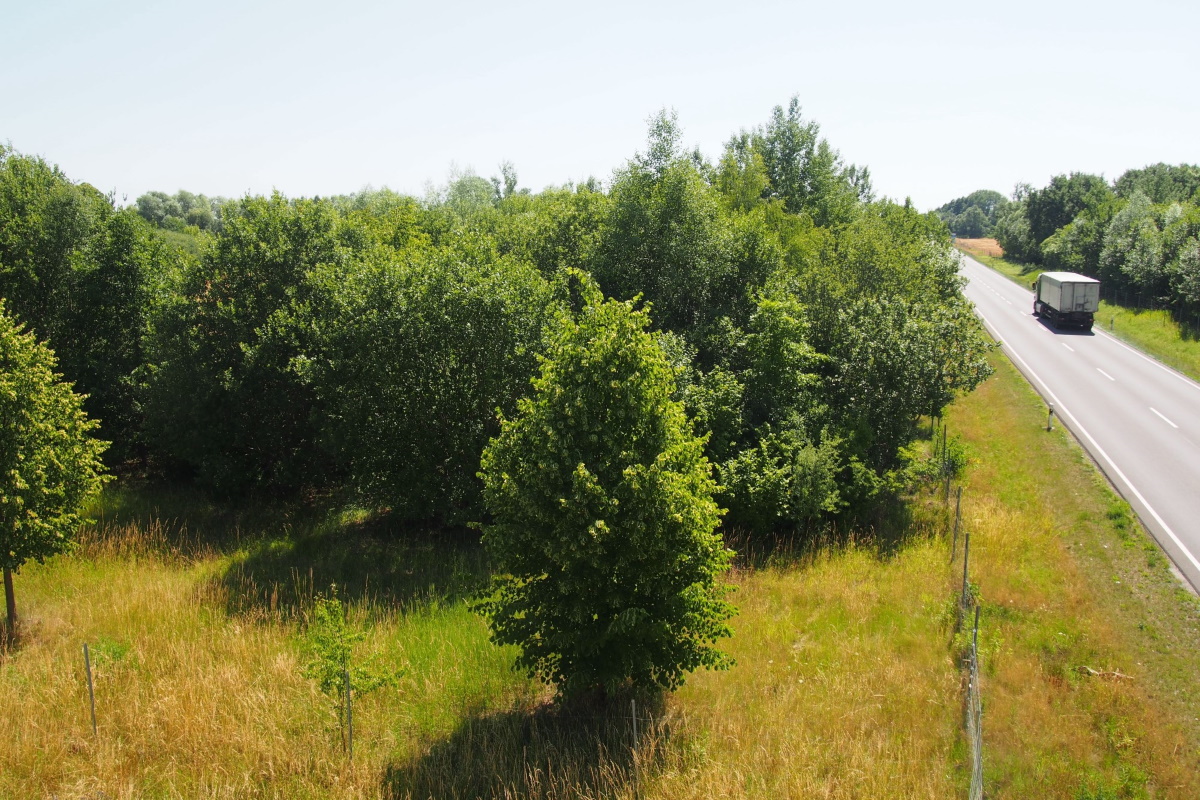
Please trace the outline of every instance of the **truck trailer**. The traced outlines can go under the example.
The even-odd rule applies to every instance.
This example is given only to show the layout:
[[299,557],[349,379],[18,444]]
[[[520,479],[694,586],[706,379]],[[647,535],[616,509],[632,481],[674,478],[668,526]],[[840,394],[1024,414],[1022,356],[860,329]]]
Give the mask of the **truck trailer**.
[[1093,278],[1070,272],[1043,272],[1033,283],[1034,296],[1033,315],[1045,318],[1054,328],[1069,327],[1091,330],[1095,314],[1098,310],[1100,282]]

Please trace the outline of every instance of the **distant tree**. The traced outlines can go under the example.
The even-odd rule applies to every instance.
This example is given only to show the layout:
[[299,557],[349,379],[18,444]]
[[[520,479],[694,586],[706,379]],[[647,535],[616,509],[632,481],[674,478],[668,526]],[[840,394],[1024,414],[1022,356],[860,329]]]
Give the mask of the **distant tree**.
[[972,205],[965,211],[956,217],[950,226],[952,231],[958,236],[966,238],[976,238],[984,236],[989,230],[989,222],[985,213],[977,206]]
[[1167,273],[1172,299],[1180,308],[1193,312],[1200,310],[1200,207],[1190,204],[1173,204],[1165,216],[1161,239],[1163,248],[1164,268]]
[[675,388],[674,369],[647,329],[649,317],[629,302],[604,301],[591,289],[577,317],[562,315],[531,397],[524,399],[484,453],[482,468],[486,500],[495,522],[484,527],[484,543],[499,567],[491,596],[479,606],[497,642],[521,647],[518,664],[570,697],[595,691],[608,696],[624,687],[674,690],[694,668],[727,666],[731,661],[713,645],[730,632],[725,622],[733,612],[717,579],[731,561],[716,530],[721,512],[711,497],[715,488],[702,440],[694,435],[681,405],[672,399]]
[[606,295],[628,300],[639,293],[655,305],[656,324],[695,340],[713,319],[737,304],[744,305],[753,286],[761,282],[761,277],[737,281],[738,266],[732,257],[732,225],[720,197],[678,148],[679,132],[672,116],[663,114],[652,120],[647,151],[634,158],[616,177],[610,197],[610,212],[602,227],[591,268]]
[[[518,193],[518,178],[515,167],[511,161],[506,160],[500,164],[501,175],[491,177],[495,198],[500,200],[509,198]],[[529,190],[521,190],[526,192]]]
[[1187,164],[1173,165],[1159,163],[1140,169],[1131,169],[1122,174],[1114,183],[1114,190],[1118,196],[1126,199],[1131,198],[1136,191],[1140,191],[1156,204],[1175,202],[1185,202],[1200,203],[1200,166]]
[[1055,176],[1045,188],[1030,192],[1025,204],[1031,239],[1039,244],[1072,221],[1083,209],[1108,202],[1113,194],[1103,177],[1082,173]]
[[751,135],[743,131],[728,142],[721,160],[717,168],[716,186],[732,207],[746,212],[763,201],[767,195],[770,183],[762,153],[754,147]]
[[0,299],[0,497],[0,565],[3,569],[9,633],[14,632],[18,621],[12,575],[31,559],[38,562],[70,548],[84,505],[97,493],[103,481],[100,457],[106,445],[89,435],[97,427],[82,410],[82,399],[56,372],[53,352],[15,322]]
[[[957,198],[935,210],[937,215],[946,222],[952,233],[959,236],[970,238],[991,235],[997,222],[999,214],[1009,202],[999,192],[988,190],[978,190],[964,197]],[[970,209],[976,209],[978,213],[967,214]]]
[[151,191],[139,196],[135,202],[136,211],[145,220],[156,227],[170,230],[181,231],[188,226],[194,226],[200,230],[214,232],[219,230],[221,225],[221,211],[230,201],[222,197],[210,198],[202,194],[197,195],[182,189],[172,196],[160,191]]
[[1040,242],[1034,240],[1030,227],[1025,200],[1018,200],[1009,204],[998,213],[997,222],[992,233],[1001,246],[1006,256],[1012,259],[1023,262],[1040,262]]

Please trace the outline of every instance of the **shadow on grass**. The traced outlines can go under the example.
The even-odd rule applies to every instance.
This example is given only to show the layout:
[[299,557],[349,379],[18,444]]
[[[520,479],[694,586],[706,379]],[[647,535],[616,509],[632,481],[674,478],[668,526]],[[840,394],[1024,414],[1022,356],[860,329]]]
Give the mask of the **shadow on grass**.
[[662,715],[662,702],[636,705],[636,737],[634,711],[628,698],[614,701],[604,708],[565,707],[556,705],[470,717],[448,737],[428,744],[422,753],[409,762],[390,765],[384,773],[383,795],[398,800],[464,800],[478,798],[524,798],[637,797],[639,781],[661,765],[671,734],[670,724]]
[[384,515],[332,505],[306,505],[261,498],[235,505],[215,502],[201,491],[184,485],[124,483],[107,489],[89,514],[97,523],[84,529],[79,539],[84,556],[135,559],[149,557],[175,562],[216,559],[223,562],[220,572],[207,580],[205,590],[232,615],[265,619],[293,618],[310,606],[314,597],[336,585],[338,596],[369,611],[383,603],[393,610],[454,601],[471,595],[485,586],[491,571],[478,533],[464,528],[444,528],[400,522]]
[[370,609],[381,606],[402,612],[436,603],[451,603],[471,596],[486,586],[491,571],[477,532],[460,528],[437,529],[398,524],[385,518],[320,526],[315,529],[285,531],[285,535],[265,538],[243,546],[232,558],[228,567],[214,580],[223,591],[229,614],[252,617],[291,618],[309,607],[317,595],[328,592],[336,584],[338,597]]
[[821,554],[851,548],[858,548],[872,552],[881,562],[893,558],[910,545],[944,533],[947,527],[947,519],[952,523],[954,499],[943,505],[940,493],[936,498],[892,497],[880,501],[871,512],[849,520],[834,521],[800,530],[759,534],[736,528],[726,532],[725,545],[736,553],[734,563],[736,568],[756,570],[765,569],[802,568]]

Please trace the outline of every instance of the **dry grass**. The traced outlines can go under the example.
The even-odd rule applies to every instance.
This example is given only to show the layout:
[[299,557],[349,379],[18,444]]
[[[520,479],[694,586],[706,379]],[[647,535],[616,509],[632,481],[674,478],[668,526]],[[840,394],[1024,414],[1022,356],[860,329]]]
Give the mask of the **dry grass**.
[[[1200,702],[1195,689],[1200,676],[1198,616],[1195,601],[1178,587],[1159,551],[1129,516],[1128,508],[1108,490],[1077,446],[1061,431],[1045,433],[1040,405],[1007,362],[997,362],[998,372],[970,401],[958,404],[948,422],[963,429],[979,460],[966,489],[965,519],[973,533],[972,576],[983,596],[985,773],[990,797],[1200,797],[1200,753],[1196,748]],[[1160,626],[1171,629],[1169,647],[1161,634],[1150,634]]]
[[[740,610],[728,648],[739,662],[731,671],[699,673],[665,702],[639,701],[636,740],[629,705],[563,708],[551,705],[543,689],[509,670],[513,653],[493,646],[465,599],[487,574],[487,561],[469,535],[390,529],[352,512],[311,519],[269,508],[240,516],[158,492],[112,492],[103,524],[88,530],[80,553],[22,570],[16,588],[28,623],[19,645],[0,658],[0,718],[10,722],[0,750],[0,798],[199,797],[920,798],[965,796],[967,752],[953,608],[962,562],[950,563],[945,510],[934,500],[915,500],[901,539],[833,542],[798,552],[766,548],[733,574]],[[982,597],[983,724],[988,798],[1200,797],[1200,672],[1197,604],[1175,587],[1164,562],[1066,436],[1042,432],[1041,407],[1012,370],[999,362],[999,373],[948,417],[975,457],[964,494],[963,521],[972,538],[972,578]],[[355,759],[346,759],[334,708],[299,671],[298,639],[308,603],[332,581],[351,602],[352,620],[369,633],[362,652],[405,672],[399,686],[362,697],[356,706]],[[81,643],[92,646],[99,734],[91,734]],[[152,508],[169,501],[174,514]]]

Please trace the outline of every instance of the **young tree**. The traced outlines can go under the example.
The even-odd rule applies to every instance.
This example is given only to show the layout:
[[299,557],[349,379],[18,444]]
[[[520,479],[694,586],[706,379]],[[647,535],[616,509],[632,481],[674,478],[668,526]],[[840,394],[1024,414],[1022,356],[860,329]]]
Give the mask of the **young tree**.
[[107,445],[88,435],[98,425],[82,412],[82,398],[54,372],[54,354],[14,321],[0,300],[0,565],[3,571],[9,632],[16,629],[17,617],[12,574],[31,558],[39,562],[70,547],[72,535],[81,521],[80,509],[98,490],[103,482],[100,456]]
[[589,288],[587,302],[575,319],[564,313],[531,397],[520,401],[516,418],[504,421],[500,435],[491,441],[481,461],[486,500],[495,520],[484,529],[484,542],[500,568],[490,597],[479,605],[497,642],[521,646],[520,667],[556,686],[561,697],[598,691],[603,697],[626,686],[670,690],[682,683],[685,673],[702,666],[722,668],[731,662],[712,645],[730,632],[725,621],[734,613],[717,578],[729,565],[731,555],[715,531],[721,512],[712,498],[715,487],[701,439],[694,435],[680,403],[672,400],[676,377],[665,353],[646,330],[650,317],[630,302],[601,301],[598,291]]

